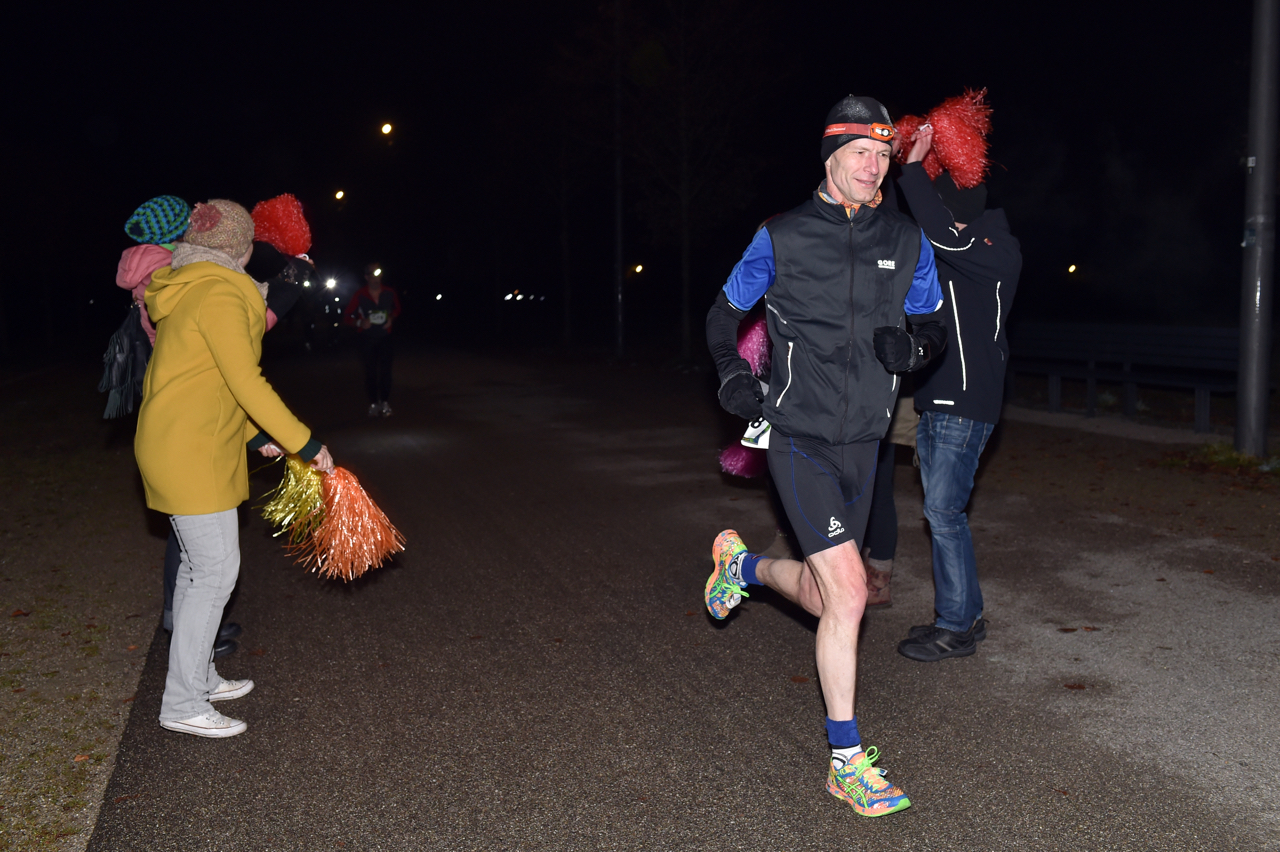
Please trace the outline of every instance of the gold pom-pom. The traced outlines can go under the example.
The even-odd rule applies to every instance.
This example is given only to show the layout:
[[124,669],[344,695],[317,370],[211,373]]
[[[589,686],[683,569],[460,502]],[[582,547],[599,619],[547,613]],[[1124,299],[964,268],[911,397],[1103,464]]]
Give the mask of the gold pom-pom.
[[275,535],[279,536],[287,530],[289,534],[289,547],[294,548],[301,547],[312,533],[323,522],[325,506],[322,475],[294,454],[287,457],[284,476],[279,486],[269,495],[270,499],[263,507],[262,516],[271,523],[281,528]]

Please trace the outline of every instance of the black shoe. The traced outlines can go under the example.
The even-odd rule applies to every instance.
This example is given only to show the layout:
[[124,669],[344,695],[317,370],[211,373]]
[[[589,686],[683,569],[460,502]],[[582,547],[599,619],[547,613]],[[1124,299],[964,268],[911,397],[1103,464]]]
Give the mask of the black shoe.
[[232,640],[216,640],[213,649],[213,653],[214,659],[219,659],[228,656],[236,651],[238,647],[238,643]]
[[238,623],[230,622],[226,622],[221,625],[216,636],[216,642],[238,639],[244,631]]
[[[973,625],[973,637],[978,643],[986,639],[986,628],[987,622],[985,618],[978,618]],[[917,639],[929,634],[934,629],[934,625],[920,625],[909,628],[908,638]]]
[[952,657],[960,657],[975,654],[976,648],[975,627],[964,633],[957,633],[945,628],[930,626],[924,635],[903,640],[898,646],[899,653],[913,660],[925,662],[933,662]]

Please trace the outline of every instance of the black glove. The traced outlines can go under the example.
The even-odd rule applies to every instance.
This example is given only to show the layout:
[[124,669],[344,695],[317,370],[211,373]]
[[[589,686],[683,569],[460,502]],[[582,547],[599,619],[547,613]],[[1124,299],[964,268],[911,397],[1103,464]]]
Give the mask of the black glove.
[[896,327],[879,327],[874,330],[873,343],[876,356],[888,371],[897,373],[910,371],[922,365],[927,359],[924,343],[903,329]]
[[718,394],[720,403],[724,409],[748,421],[753,421],[762,418],[764,394],[759,381],[747,370],[733,374],[723,381]]

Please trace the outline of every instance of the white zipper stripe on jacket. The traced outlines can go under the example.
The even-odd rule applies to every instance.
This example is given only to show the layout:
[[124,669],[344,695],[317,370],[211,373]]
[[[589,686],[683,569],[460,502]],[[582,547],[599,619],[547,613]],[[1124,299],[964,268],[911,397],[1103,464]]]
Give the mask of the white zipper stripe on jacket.
[[784,325],[788,325],[787,321],[783,318],[778,310],[770,303],[766,303],[766,309],[772,311]]
[[948,251],[964,251],[971,247],[977,238],[971,238],[970,243],[963,247],[954,248],[942,245],[930,239],[930,243],[936,247]]
[[780,407],[783,398],[790,387],[793,377],[791,366],[791,360],[794,343],[794,341],[788,341],[787,356],[788,382],[779,396],[775,408]]
[[996,286],[996,296],[997,308],[996,327],[995,334],[993,338],[994,341],[998,341],[998,337],[1000,329],[1001,315],[1001,306],[999,294],[1001,283],[999,280]]
[[958,312],[958,305],[955,296],[953,282],[949,280],[948,285],[952,300],[953,314],[955,319],[957,343],[959,348],[960,357],[962,369],[962,391],[967,391],[967,371],[964,354],[963,343]]

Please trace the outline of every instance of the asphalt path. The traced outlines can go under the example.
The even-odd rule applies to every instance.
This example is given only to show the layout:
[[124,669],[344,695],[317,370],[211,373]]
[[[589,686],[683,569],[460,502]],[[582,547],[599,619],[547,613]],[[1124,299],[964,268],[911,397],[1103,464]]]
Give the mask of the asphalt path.
[[[716,409],[708,376],[585,363],[431,355],[399,358],[394,418],[367,419],[354,364],[337,358],[271,364],[270,377],[343,465],[355,472],[409,541],[407,551],[359,582],[327,582],[292,566],[263,520],[246,511],[241,528],[242,572],[232,616],[247,628],[240,652],[219,665],[224,676],[254,678],[254,692],[218,708],[249,723],[246,735],[213,741],[164,731],[157,723],[167,652],[165,633],[157,632],[89,849],[93,850],[553,850],[636,849],[1155,850],[1280,848],[1280,724],[1275,719],[1280,667],[1273,563],[1237,574],[1232,586],[1205,574],[1202,540],[1158,534],[1111,516],[989,487],[973,510],[991,627],[976,656],[935,665],[898,656],[894,645],[930,608],[932,591],[918,485],[908,464],[897,467],[901,534],[894,608],[869,613],[862,632],[858,716],[864,740],[915,804],[904,812],[873,820],[860,817],[825,792],[824,712],[813,656],[815,621],[763,590],[719,624],[706,615],[701,598],[715,533],[735,526],[753,548],[782,547],[767,484],[721,475],[715,458],[738,424]],[[255,494],[279,481],[275,468],[254,474]]]

